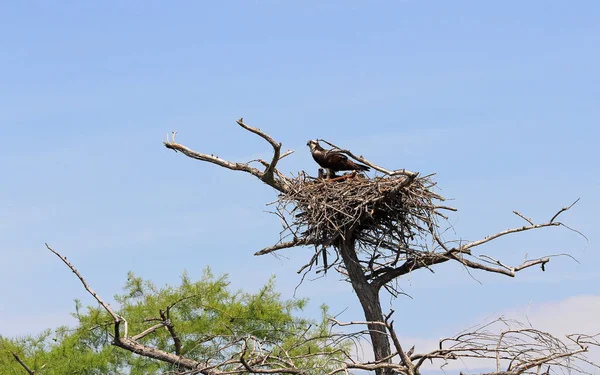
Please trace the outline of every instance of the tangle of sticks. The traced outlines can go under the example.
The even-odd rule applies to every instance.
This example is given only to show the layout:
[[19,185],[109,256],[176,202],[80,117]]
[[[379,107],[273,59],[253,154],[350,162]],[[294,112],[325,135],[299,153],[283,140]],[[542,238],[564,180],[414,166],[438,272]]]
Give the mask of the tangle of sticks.
[[[420,177],[416,175],[390,175],[369,179],[360,174],[353,174],[330,180],[310,177],[302,171],[288,186],[288,190],[279,196],[275,203],[277,214],[283,222],[282,241],[292,238],[289,244],[313,244],[321,248],[317,252],[326,257],[326,248],[335,247],[338,240],[345,240],[346,236],[351,235],[358,249],[364,249],[372,253],[371,266],[394,265],[401,260],[406,260],[407,254],[418,248],[422,251],[427,238],[437,236],[439,218],[447,218],[439,210],[451,208],[439,205],[445,199],[433,191],[435,185],[430,176]],[[325,257],[323,266],[326,269],[336,265],[337,260],[325,265]],[[312,259],[318,261],[318,256]]]

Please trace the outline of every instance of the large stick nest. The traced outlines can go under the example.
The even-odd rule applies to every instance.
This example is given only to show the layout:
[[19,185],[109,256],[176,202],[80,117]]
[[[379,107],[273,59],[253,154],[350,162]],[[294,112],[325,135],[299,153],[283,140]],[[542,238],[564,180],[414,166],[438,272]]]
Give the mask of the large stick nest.
[[293,179],[287,193],[281,195],[277,201],[277,211],[284,223],[284,231],[293,236],[295,241],[330,247],[351,235],[358,248],[381,249],[388,249],[396,252],[421,243],[437,231],[437,217],[442,215],[438,212],[439,206],[435,201],[443,201],[443,197],[433,192],[434,183],[429,176],[422,177],[401,175],[367,178],[359,174],[340,179],[316,179],[301,173],[297,178]]

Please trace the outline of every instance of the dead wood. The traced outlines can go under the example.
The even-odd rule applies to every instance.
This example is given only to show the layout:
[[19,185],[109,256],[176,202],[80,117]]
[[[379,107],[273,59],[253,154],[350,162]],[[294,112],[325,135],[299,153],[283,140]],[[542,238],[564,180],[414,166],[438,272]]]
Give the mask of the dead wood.
[[[252,127],[244,123],[243,117],[236,121],[238,125],[244,129],[259,136],[268,142],[273,149],[273,155],[271,161],[267,162],[261,159],[250,161],[245,163],[228,161],[212,154],[207,154],[194,151],[183,145],[176,142],[175,138],[177,131],[172,132],[171,140],[167,134],[167,140],[163,143],[166,148],[174,150],[176,152],[180,152],[189,157],[194,159],[211,163],[231,170],[242,171],[250,174],[258,178],[263,182],[281,192],[287,191],[288,178],[281,173],[276,167],[277,162],[294,152],[290,150],[281,155],[281,143],[276,142],[273,138],[264,132],[257,128]],[[249,165],[253,162],[257,162],[261,164],[266,168],[262,171]]]
[[[13,352],[11,352],[11,353],[16,361],[18,362],[29,375],[34,375],[37,373],[33,370],[21,359],[17,353]],[[44,367],[43,365],[42,368]]]

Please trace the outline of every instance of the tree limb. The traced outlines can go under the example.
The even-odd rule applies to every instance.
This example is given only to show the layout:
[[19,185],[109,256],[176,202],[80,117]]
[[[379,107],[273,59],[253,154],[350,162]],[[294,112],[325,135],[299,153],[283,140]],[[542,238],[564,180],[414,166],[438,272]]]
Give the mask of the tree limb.
[[63,256],[57,252],[53,249],[46,243],[45,245],[47,248],[49,250],[62,260],[76,275],[79,279],[88,293],[92,295],[96,300],[111,316],[115,324],[114,335],[116,340],[120,339],[119,326],[121,322],[125,322],[125,333],[124,337],[127,337],[127,324],[126,320],[114,312],[108,303],[107,303],[94,291],[91,288],[83,277],[73,265]]
[[551,260],[547,257],[541,258],[524,262],[520,265],[515,267],[506,266],[501,263],[502,268],[493,267],[477,262],[469,260],[468,259],[456,256],[453,256],[453,259],[466,266],[470,268],[483,270],[489,272],[502,274],[507,276],[514,277],[516,272],[520,271],[527,268],[540,264],[543,266]]
[[281,143],[276,142],[275,140],[268,135],[257,128],[252,127],[248,125],[243,122],[243,118],[236,121],[240,126],[249,131],[253,133],[258,135],[270,143],[274,151],[272,161],[263,174],[261,178],[263,181],[267,183],[274,180],[273,174],[275,170],[276,165],[280,158]]
[[556,218],[563,212],[567,211],[568,210],[576,204],[580,199],[579,197],[577,200],[576,200],[570,205],[566,207],[564,207],[560,210],[551,218],[550,223],[553,223]]
[[138,334],[131,337],[131,340],[135,341],[139,340],[155,331],[159,328],[164,327],[169,323],[168,321],[164,321],[162,322],[157,324],[149,328]]
[[11,352],[11,353],[15,359],[26,371],[29,375],[35,375],[35,371],[28,367],[22,360],[15,352]]
[[412,251],[412,256],[401,265],[395,268],[389,267],[383,267],[370,275],[372,283],[375,287],[379,288],[396,278],[417,269],[426,267],[427,268],[433,265],[443,263],[449,260],[455,260],[467,267],[505,275],[507,276],[514,277],[516,272],[537,265],[541,265],[543,270],[546,263],[550,262],[550,256],[526,261],[517,266],[509,266],[504,264],[499,261],[487,256],[482,256],[493,260],[493,264],[498,264],[500,268],[490,266],[467,258],[464,256],[471,256],[471,249],[507,235],[532,230],[555,226],[564,226],[564,224],[554,221],[558,215],[570,209],[577,201],[572,204],[559,210],[550,221],[540,224],[535,224],[528,218],[516,211],[512,211],[517,215],[530,223],[530,225],[510,229],[496,233],[479,240],[474,241],[455,247],[450,248],[438,237],[434,235],[434,240],[446,251],[439,253]]
[[170,318],[170,310],[172,306],[168,306],[166,311],[160,310],[159,313],[173,340],[175,348],[175,354],[180,356],[181,352],[181,340],[177,334],[175,330],[174,324],[172,322]]
[[246,172],[258,178],[263,182],[281,192],[287,191],[288,179],[276,169],[278,161],[293,151],[288,151],[281,156],[281,144],[276,142],[274,139],[259,129],[250,126],[244,123],[242,118],[236,121],[242,128],[260,136],[268,142],[273,148],[273,157],[270,163],[263,162],[266,167],[265,171],[261,171],[256,168],[249,166],[249,163],[238,163],[225,160],[213,155],[204,154],[192,150],[183,145],[176,143],[175,138],[176,132],[173,131],[171,141],[167,136],[167,141],[163,143],[165,147],[184,154],[189,157],[194,159],[211,163],[227,169]]
[[377,275],[379,275],[373,278],[374,274],[370,275],[372,279],[371,283],[375,288],[379,289],[396,278],[417,269],[423,268],[427,268],[433,265],[440,264],[452,259],[452,254],[460,251],[458,249],[450,249],[444,253],[431,253],[415,254],[408,259],[401,265],[395,268],[389,267],[384,267],[378,270]]
[[547,222],[549,223],[538,224],[509,229],[501,232],[496,233],[492,235],[488,236],[483,239],[471,242],[464,245],[460,246],[460,249],[466,250],[484,244],[493,240],[500,237],[510,234],[536,229],[553,226],[559,226],[562,224],[558,222]]
[[534,223],[531,219],[526,217],[522,214],[517,211],[513,210],[513,213],[520,217],[526,221],[531,225],[534,225]]
[[393,309],[386,318],[386,325],[390,334],[393,343],[402,362],[407,369],[407,375],[416,375],[416,368],[412,361],[407,353],[403,350],[400,342],[396,334],[395,330],[393,326],[393,321],[389,321],[389,317],[390,318],[394,311]]
[[264,255],[282,249],[305,245],[312,245],[318,243],[318,241],[316,241],[305,239],[297,239],[290,241],[282,242],[272,246],[266,247],[259,251],[254,254],[256,256]]

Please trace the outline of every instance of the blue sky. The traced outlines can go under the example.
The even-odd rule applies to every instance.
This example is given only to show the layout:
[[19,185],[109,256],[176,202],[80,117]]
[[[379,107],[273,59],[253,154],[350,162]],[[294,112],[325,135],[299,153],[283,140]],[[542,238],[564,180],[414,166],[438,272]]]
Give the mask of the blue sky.
[[[290,298],[299,279],[296,272],[312,251],[305,247],[281,253],[288,258],[254,257],[253,252],[278,240],[279,221],[264,211],[277,194],[251,177],[185,158],[161,146],[167,132],[178,130],[178,141],[194,149],[240,162],[270,155],[267,144],[238,128],[234,121],[241,116],[296,151],[279,166],[285,173],[316,169],[305,145],[307,139],[324,138],[349,148],[389,168],[406,168],[427,174],[436,172],[441,191],[459,211],[451,218],[456,238],[475,239],[524,222],[511,213],[515,209],[540,222],[577,198],[582,200],[561,219],[589,236],[590,243],[563,229],[520,235],[491,244],[481,252],[517,262],[528,256],[568,252],[579,258],[580,265],[566,258],[553,259],[545,273],[533,268],[512,279],[475,273],[482,286],[457,265],[442,265],[434,275],[426,271],[403,278],[400,285],[413,297],[392,302],[399,320],[410,321],[401,334],[410,337],[436,338],[471,325],[479,318],[533,304],[558,303],[580,295],[600,299],[597,232],[600,182],[597,153],[600,117],[600,4],[593,1],[504,1],[500,2],[436,1],[360,1],[86,2],[4,2],[0,4],[0,158],[3,172],[0,187],[0,225],[2,270],[0,280],[0,335],[26,334],[68,322],[74,297],[92,303],[71,273],[43,247],[46,241],[74,262],[100,294],[109,297],[118,292],[130,270],[159,284],[176,283],[184,268],[193,276],[208,265],[217,273],[229,273],[234,288],[256,289],[275,273],[281,293]],[[325,278],[303,284],[296,295],[311,297],[310,315],[325,301],[346,320],[362,318],[352,291],[332,272]]]

